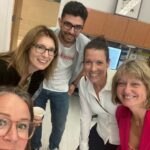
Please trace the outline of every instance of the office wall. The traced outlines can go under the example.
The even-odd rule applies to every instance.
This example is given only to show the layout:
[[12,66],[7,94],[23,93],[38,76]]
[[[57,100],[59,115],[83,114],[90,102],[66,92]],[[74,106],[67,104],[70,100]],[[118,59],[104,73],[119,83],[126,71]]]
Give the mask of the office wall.
[[11,30],[12,20],[13,8],[14,4],[14,0],[0,0],[0,52],[3,51],[8,51],[9,49],[10,42]]
[[[114,14],[117,2],[117,0],[76,0],[83,3],[86,7],[101,11],[105,12],[112,13]],[[150,23],[150,10],[149,8],[150,4],[150,0],[142,0],[142,2],[141,11],[140,11],[138,20],[139,20],[143,22]],[[66,2],[71,1],[69,0],[61,0],[61,1],[59,12],[59,16],[61,13],[62,9]]]

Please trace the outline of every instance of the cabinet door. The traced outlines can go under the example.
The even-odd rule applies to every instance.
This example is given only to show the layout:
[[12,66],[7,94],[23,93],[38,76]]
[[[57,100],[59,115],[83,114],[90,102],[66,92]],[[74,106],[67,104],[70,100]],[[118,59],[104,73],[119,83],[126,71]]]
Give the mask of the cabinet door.
[[144,47],[150,49],[150,25],[149,27],[146,38],[145,37],[144,43]]
[[123,40],[125,43],[134,45],[139,47],[143,47],[145,39],[147,36],[149,29],[149,24],[144,23],[139,21],[133,20],[130,19],[125,33]]
[[91,36],[95,36],[99,35],[104,34],[102,29],[103,29],[104,24],[107,19],[107,13],[105,13],[91,9],[88,9],[88,12],[89,14],[84,27],[83,33],[87,34]]
[[128,22],[128,18],[121,16],[114,15],[112,14],[108,14],[107,21],[105,21],[105,23],[103,27],[103,31],[107,39],[115,41],[122,42],[122,39],[124,34],[127,27]]

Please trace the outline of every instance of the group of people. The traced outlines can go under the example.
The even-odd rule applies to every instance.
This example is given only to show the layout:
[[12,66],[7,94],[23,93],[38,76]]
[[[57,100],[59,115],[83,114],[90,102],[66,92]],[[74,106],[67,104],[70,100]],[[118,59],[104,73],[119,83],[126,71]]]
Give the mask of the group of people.
[[[81,129],[78,150],[85,150],[150,150],[150,145],[149,136],[150,116],[149,112],[150,104],[150,69],[147,61],[139,60],[132,60],[125,62],[115,71],[108,68],[110,62],[108,44],[105,38],[102,35],[91,40],[81,33],[87,18],[88,14],[86,7],[82,3],[75,1],[70,1],[64,6],[61,17],[59,19],[59,28],[49,28],[44,25],[40,25],[35,27],[29,31],[21,42],[16,50],[0,54],[0,143],[0,149],[27,150],[39,150],[42,145],[41,141],[42,129],[42,117],[38,121],[33,114],[33,106],[39,106],[45,109],[47,100],[50,100],[52,130],[49,139],[48,150],[59,150],[59,146],[65,127],[69,106],[69,96],[71,96],[78,84],[79,92],[80,110],[81,108],[80,125]],[[97,114],[96,123],[91,127],[93,114]],[[40,121],[41,125],[38,126]]]

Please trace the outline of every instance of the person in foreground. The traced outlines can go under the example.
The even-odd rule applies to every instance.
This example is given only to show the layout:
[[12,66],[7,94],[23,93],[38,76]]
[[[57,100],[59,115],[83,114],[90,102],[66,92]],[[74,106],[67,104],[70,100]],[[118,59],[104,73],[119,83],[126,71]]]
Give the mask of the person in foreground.
[[123,104],[118,107],[118,108],[116,112],[116,116],[118,124],[119,129],[120,141],[120,145],[117,150],[150,150],[150,69],[146,61],[136,60],[131,60],[122,64],[117,71],[114,77],[112,85],[112,92],[113,102],[116,103]]
[[34,94],[34,93],[38,88],[41,82],[44,78],[49,78],[51,75],[57,61],[58,46],[57,39],[55,35],[52,30],[43,25],[39,25],[31,29],[25,36],[19,45],[16,49],[16,50],[11,51],[2,53],[0,53],[0,85],[18,86],[26,90],[32,95]]
[[[49,138],[49,142],[48,149],[55,150],[59,149],[59,145],[64,131],[69,107],[69,95],[72,95],[73,92],[78,83],[78,82],[82,75],[82,70],[83,52],[84,46],[90,41],[87,37],[81,33],[85,23],[88,13],[86,7],[82,3],[75,1],[70,1],[66,3],[62,11],[61,18],[59,18],[59,28],[52,29],[58,38],[59,45],[59,49],[58,62],[55,70],[53,76],[49,80],[45,79],[43,82],[43,86],[42,90],[40,94],[35,101],[35,106],[39,106],[45,109],[46,107],[47,100],[50,100],[52,130]],[[38,150],[42,145],[41,141],[42,131],[42,126],[39,126],[36,130],[34,135],[32,139],[32,146],[34,150]]]
[[[81,126],[80,139],[80,144],[78,149],[83,150],[116,150],[117,145],[119,145],[119,136],[118,131],[117,122],[115,118],[115,114],[117,106],[112,103],[111,96],[112,98],[111,91],[111,85],[113,76],[115,72],[116,71],[110,70],[108,69],[110,60],[109,59],[109,52],[107,43],[104,37],[97,37],[90,42],[85,46],[84,53],[84,63],[83,67],[85,72],[85,76],[81,78],[79,85],[79,91],[81,111],[81,115],[80,122]],[[93,126],[91,130],[90,129],[92,121],[92,115],[95,114],[97,115],[96,122],[97,123]]]
[[33,111],[32,102],[30,97],[28,93],[21,89],[17,87],[12,87],[0,86],[0,150],[30,150],[30,147],[29,140],[33,134],[35,127],[34,128],[33,117]]

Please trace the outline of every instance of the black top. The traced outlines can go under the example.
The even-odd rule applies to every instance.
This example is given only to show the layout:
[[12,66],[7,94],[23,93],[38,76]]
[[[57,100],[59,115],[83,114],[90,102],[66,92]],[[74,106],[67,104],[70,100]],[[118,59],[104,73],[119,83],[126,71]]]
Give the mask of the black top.
[[[7,86],[7,85],[10,86],[17,86],[21,78],[21,77],[14,67],[10,66],[11,67],[8,67],[8,63],[5,61],[1,59],[0,60],[0,85]],[[43,81],[44,77],[44,75],[42,71],[38,71],[34,73],[33,73],[31,77],[31,79],[29,85],[28,91],[31,95],[32,96],[39,87],[40,83]]]

